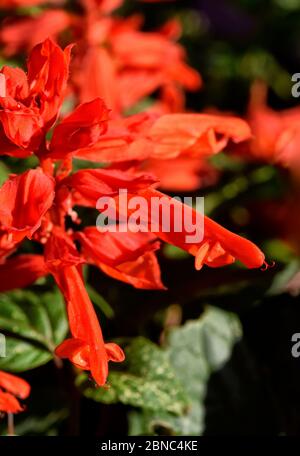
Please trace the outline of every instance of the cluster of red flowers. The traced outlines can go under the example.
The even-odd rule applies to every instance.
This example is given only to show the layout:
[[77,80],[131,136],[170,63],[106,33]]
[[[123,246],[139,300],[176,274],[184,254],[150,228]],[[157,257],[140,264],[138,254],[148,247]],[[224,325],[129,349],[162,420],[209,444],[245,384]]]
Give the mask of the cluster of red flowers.
[[[161,29],[154,32],[142,32],[143,17],[135,15],[125,19],[110,14],[123,4],[123,0],[79,0],[77,14],[58,7],[44,10],[34,16],[8,20],[4,23],[0,35],[0,41],[4,46],[4,53],[8,56],[23,50],[29,50],[35,45],[47,38],[58,39],[65,44],[64,34],[68,34],[76,43],[75,56],[72,67],[70,84],[81,102],[88,101],[97,97],[103,98],[115,114],[133,107],[136,103],[157,90],[160,91],[159,108],[164,111],[182,110],[184,106],[184,90],[198,90],[201,84],[201,77],[196,71],[187,65],[185,51],[176,41],[181,33],[179,22],[174,20],[169,22]],[[46,2],[40,1],[20,1],[4,2],[4,7],[10,5],[41,4]],[[52,0],[53,4],[65,3]]]
[[[163,195],[156,189],[159,179],[151,172],[171,164],[168,173],[184,172],[184,163],[199,164],[208,157],[223,150],[229,141],[240,142],[251,138],[249,125],[240,118],[179,112],[182,87],[193,89],[199,87],[201,79],[184,61],[184,51],[172,39],[178,32],[174,24],[167,24],[164,29],[154,33],[139,32],[140,18],[121,20],[108,15],[121,1],[81,0],[85,13],[84,20],[58,9],[46,11],[37,16],[6,25],[2,30],[0,39],[5,42],[8,53],[25,46],[29,47],[45,33],[56,37],[68,26],[78,35],[78,49],[71,72],[71,86],[68,85],[71,45],[62,50],[53,40],[48,38],[34,47],[28,59],[27,73],[18,68],[4,67],[0,73],[0,154],[21,158],[36,155],[40,166],[18,175],[11,175],[0,189],[0,291],[29,285],[41,276],[52,275],[65,298],[71,336],[55,349],[56,356],[69,359],[76,367],[89,371],[98,385],[105,385],[107,378],[109,361],[120,362],[125,358],[122,349],[114,343],[105,343],[97,317],[85,287],[81,270],[83,264],[93,264],[112,277],[142,289],[164,289],[155,252],[159,248],[161,240],[179,247],[194,255],[197,270],[204,265],[219,267],[239,260],[250,268],[262,267],[264,255],[253,243],[232,233],[204,216],[204,240],[190,245],[186,241],[186,231],[166,233],[160,227],[156,233],[101,233],[96,227],[90,226],[74,231],[66,226],[67,216],[76,224],[81,224],[75,209],[78,205],[94,209],[100,196],[118,197],[119,189],[127,189],[129,196],[142,195],[149,203],[153,197]],[[159,87],[162,95],[156,106],[147,112],[125,117],[123,111]],[[67,117],[59,118],[60,107],[71,88],[82,102]],[[25,239],[31,239],[43,246],[44,255],[14,254]],[[73,170],[73,157],[107,164],[106,168]],[[30,390],[12,389],[13,381],[0,375],[0,387],[25,398]],[[0,410],[12,411],[11,397],[5,402],[6,393],[0,391]],[[42,3],[37,1],[6,1],[0,6],[12,6]],[[194,209],[188,208],[193,218]]]
[[248,119],[252,129],[254,138],[249,145],[250,149],[246,155],[253,157],[259,160],[289,168],[299,175],[299,171],[300,165],[298,152],[300,143],[300,108],[296,107],[280,111],[276,111],[267,106],[266,102],[267,94],[267,88],[265,84],[261,82],[256,82],[252,88],[252,92],[249,106]]

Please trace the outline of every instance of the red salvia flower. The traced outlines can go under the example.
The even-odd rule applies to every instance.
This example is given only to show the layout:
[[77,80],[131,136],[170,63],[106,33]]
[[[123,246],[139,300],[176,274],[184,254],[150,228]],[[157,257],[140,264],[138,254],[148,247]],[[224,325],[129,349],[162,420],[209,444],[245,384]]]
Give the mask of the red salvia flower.
[[15,256],[7,259],[7,260],[4,264],[0,264],[0,275],[1,279],[0,288],[0,292],[7,291],[16,288],[23,288],[35,282],[39,278],[44,276],[47,274],[47,270],[44,259],[44,256],[31,254],[22,254]]
[[14,375],[7,373],[3,371],[0,371],[0,412],[13,413],[17,413],[23,411],[23,408],[19,402],[17,398],[25,399],[29,396],[30,392],[30,385],[24,380]]
[[43,143],[47,130],[52,126],[56,119],[64,97],[67,83],[70,52],[70,46],[63,51],[49,39],[33,48],[28,60],[28,77],[22,70],[5,67],[0,72],[0,140],[1,154],[5,154],[23,157],[39,150]]
[[142,164],[142,170],[152,172],[159,180],[159,186],[161,190],[176,192],[188,192],[213,185],[218,181],[218,170],[211,165],[208,161],[199,157],[179,156],[175,158],[166,160],[151,158]]
[[82,262],[74,245],[66,238],[64,234],[56,231],[52,235],[47,243],[45,254],[47,264],[49,269],[54,276],[66,300],[70,328],[73,338],[65,341],[56,349],[56,355],[62,358],[68,358],[78,367],[85,370],[90,370],[93,377],[99,385],[105,385],[108,373],[108,361],[120,362],[124,360],[124,352],[115,344],[111,343],[105,344],[97,317],[83,282],[78,266]]
[[149,289],[164,289],[161,279],[160,268],[156,257],[154,253],[160,246],[156,236],[151,233],[115,233],[105,232],[101,233],[97,227],[87,227],[81,232],[76,233],[75,237],[79,240],[82,247],[82,253],[86,261],[91,264],[95,265],[108,275],[116,279],[132,285],[136,288]]
[[[181,110],[185,107],[183,90],[197,90],[202,83],[199,73],[187,64],[184,48],[176,42],[180,36],[181,28],[177,21],[171,21],[159,30],[150,33],[141,31],[142,21],[140,17],[134,16],[126,19],[112,16],[112,12],[122,5],[123,0],[81,0],[82,14],[71,13],[62,9],[44,10],[34,16],[24,17],[17,21],[6,21],[0,32],[0,41],[4,46],[4,50],[7,55],[12,55],[24,50],[28,50],[46,38],[59,39],[61,35],[66,36],[65,31],[77,41],[76,58],[73,65],[72,81],[75,92],[81,102],[86,102],[100,96],[113,110],[115,115],[133,106],[144,97],[152,94],[157,90],[161,91],[160,98],[167,113],[175,109]],[[5,2],[6,6],[17,6],[22,3],[20,0]],[[165,97],[165,92],[172,92],[172,99]]]
[[[160,117],[146,114],[111,121],[106,104],[99,98],[82,104],[56,125],[50,142],[45,137],[56,119],[65,94],[70,48],[63,51],[49,39],[34,48],[29,58],[28,77],[21,70],[3,69],[0,89],[3,96],[0,100],[3,109],[0,113],[2,151],[19,157],[34,153],[40,162],[40,166],[16,176],[10,176],[0,189],[0,257],[3,263],[0,267],[1,291],[27,285],[43,275],[52,274],[65,298],[72,338],[62,343],[56,350],[57,356],[70,359],[76,367],[90,371],[98,385],[104,385],[107,378],[109,361],[121,362],[124,358],[123,350],[114,343],[105,343],[99,323],[84,284],[81,272],[81,264],[93,264],[110,276],[139,288],[162,289],[159,266],[155,253],[160,245],[158,238],[182,248],[195,256],[197,270],[204,264],[214,267],[226,265],[238,259],[250,268],[260,267],[264,262],[264,255],[254,244],[230,232],[208,218],[204,219],[204,239],[191,245],[186,242],[186,231],[178,232],[172,225],[170,232],[164,233],[160,225],[153,233],[104,233],[91,226],[75,231],[66,227],[66,216],[79,226],[80,221],[75,210],[76,206],[96,208],[99,197],[110,197],[118,204],[119,189],[127,190],[129,197],[142,196],[150,203],[152,197],[165,196],[154,189],[158,182],[155,176],[141,171],[146,159],[167,160],[181,157],[200,158],[217,153],[231,140],[238,142],[250,138],[249,126],[241,119],[195,114],[175,114]],[[73,170],[73,156],[118,163],[119,168]],[[10,257],[25,238],[32,239],[44,247],[44,255],[24,254]],[[154,216],[151,212],[146,222],[150,224]],[[158,48],[150,59],[157,59]],[[196,218],[193,209],[189,208],[191,217]],[[178,202],[181,211],[184,206]]]
[[82,148],[88,147],[95,144],[100,138],[106,130],[108,115],[109,112],[102,100],[98,98],[88,103],[82,104],[75,109],[73,113],[63,119],[61,123],[55,128],[49,147],[49,156],[52,159],[64,159],[70,153]]
[[263,83],[257,82],[252,87],[251,99],[249,106],[248,119],[253,131],[253,139],[246,150],[247,155],[243,154],[247,158],[253,158],[259,161],[272,163],[289,168],[299,176],[300,172],[299,148],[300,142],[300,111],[299,107],[292,108],[280,111],[276,111],[267,106],[266,102],[267,92],[267,88]]
[[144,171],[150,171],[159,178],[161,188],[173,191],[186,191],[195,190],[201,186],[213,184],[217,178],[217,171],[207,162],[208,158],[224,149],[230,141],[238,143],[251,138],[251,132],[247,123],[239,118],[212,115],[208,114],[171,114],[159,116],[149,113],[132,116],[124,119],[112,120],[108,122],[107,132],[92,147],[80,149],[74,153],[76,157],[103,163],[125,163],[140,162],[140,168]]
[[162,160],[175,158],[179,156],[192,157],[206,157],[218,153],[226,147],[229,141],[239,143],[252,137],[249,125],[241,119],[236,117],[229,117],[206,114],[191,114],[183,113],[158,116],[153,114],[140,114],[118,120],[112,120],[108,122],[107,132],[92,147],[85,149],[80,149],[74,154],[78,157],[97,162],[120,162],[153,158]]
[[[211,267],[218,267],[233,263],[237,259],[249,268],[256,268],[261,267],[265,259],[264,254],[251,242],[229,231],[204,215],[204,239],[200,242],[194,243],[187,243],[186,238],[188,231],[183,230],[179,232],[172,230],[168,233],[158,231],[158,236],[163,240],[169,243],[177,246],[195,256],[195,266],[197,270],[200,270],[204,264]],[[154,189],[149,189],[145,191],[144,196],[149,199],[153,197],[160,197],[164,196],[163,204],[167,205],[171,198],[161,193]],[[196,221],[196,211],[191,207],[185,205],[185,210],[189,211],[192,220]],[[183,210],[181,202],[172,199],[173,204],[179,207],[179,210]]]
[[52,205],[54,197],[54,180],[50,177],[46,175],[40,170],[29,170],[22,174],[10,177],[3,185],[0,189],[0,259],[6,256],[13,251],[18,243],[22,241],[25,237],[31,238],[34,233],[40,226],[42,222],[42,218]]

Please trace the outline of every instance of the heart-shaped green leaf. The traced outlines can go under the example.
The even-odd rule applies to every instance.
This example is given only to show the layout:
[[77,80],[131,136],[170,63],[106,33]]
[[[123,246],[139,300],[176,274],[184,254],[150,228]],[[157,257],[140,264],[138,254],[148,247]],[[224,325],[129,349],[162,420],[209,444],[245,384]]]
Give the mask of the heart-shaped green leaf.
[[188,399],[169,362],[167,354],[155,344],[144,338],[140,337],[134,340],[126,349],[126,362],[124,366],[128,368],[126,372],[111,372],[108,380],[109,388],[96,388],[89,384],[85,373],[78,378],[77,383],[82,389],[86,397],[105,403],[112,403],[121,402],[128,405],[154,411],[165,410],[173,414],[181,414],[188,407],[189,403]]
[[184,326],[172,329],[167,338],[166,353],[179,381],[190,399],[191,406],[180,416],[174,416],[165,409],[156,414],[147,410],[131,412],[129,418],[131,435],[155,434],[157,428],[162,428],[164,433],[183,435],[199,435],[203,432],[204,424],[206,388],[211,374],[223,367],[230,357],[234,346],[240,339],[242,335],[241,325],[237,316],[233,314],[214,307],[209,306],[199,320],[187,322]]
[[0,357],[0,369],[16,372],[25,371],[46,363],[53,358],[53,353],[55,348],[65,337],[68,331],[68,327],[63,299],[59,291],[43,293],[39,295],[26,290],[17,290],[6,294],[0,294],[0,332],[5,335],[6,349],[6,357]]

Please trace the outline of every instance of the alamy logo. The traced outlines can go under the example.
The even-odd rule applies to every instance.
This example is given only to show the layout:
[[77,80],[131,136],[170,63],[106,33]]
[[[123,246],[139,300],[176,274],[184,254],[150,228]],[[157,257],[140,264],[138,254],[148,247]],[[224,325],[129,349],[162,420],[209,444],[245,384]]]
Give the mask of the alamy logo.
[[2,357],[6,357],[6,339],[4,335],[0,333],[0,358]]
[[291,350],[292,357],[296,358],[300,357],[300,333],[294,333],[292,336],[291,340],[293,343]]
[[139,232],[166,233],[176,232],[185,234],[185,242],[188,244],[198,243],[202,241],[204,237],[204,197],[186,197],[182,198],[178,197],[170,198],[164,195],[160,196],[152,196],[150,199],[140,195],[133,196],[128,194],[127,189],[120,189],[118,196],[114,197],[105,196],[98,199],[96,208],[101,212],[97,218],[96,225],[100,232],[130,232],[135,233]]
[[300,356],[300,333],[294,333],[292,336],[291,340],[293,343],[291,350],[292,357],[297,358],[299,358]]
[[292,96],[296,98],[300,97],[300,73],[296,73],[294,74],[293,74],[291,79],[293,83],[294,82],[296,83],[293,85],[291,90]]

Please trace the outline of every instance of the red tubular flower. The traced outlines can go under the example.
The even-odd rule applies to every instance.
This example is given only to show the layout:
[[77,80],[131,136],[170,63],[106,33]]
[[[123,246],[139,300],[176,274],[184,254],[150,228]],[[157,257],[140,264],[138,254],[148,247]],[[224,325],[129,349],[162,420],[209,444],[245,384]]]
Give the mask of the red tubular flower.
[[157,117],[146,113],[142,113],[122,119],[117,119],[109,120],[107,126],[107,132],[91,147],[79,149],[75,154],[76,157],[96,162],[109,163],[132,161],[132,160],[141,161],[148,158],[151,154],[153,147],[147,133]]
[[[39,169],[27,171],[17,176],[12,176],[4,183],[0,189],[0,262],[14,251],[18,243],[22,241],[25,237],[31,238],[41,225],[43,217],[52,205],[54,198],[54,180],[50,177],[46,175]],[[14,263],[16,267],[18,263]],[[4,284],[9,282],[2,282]]]
[[72,246],[68,240],[66,241],[62,234],[56,233],[51,236],[47,244],[45,253],[48,266],[55,278],[66,300],[70,328],[73,338],[65,340],[56,350],[57,356],[70,359],[76,367],[86,370],[90,370],[93,377],[99,386],[105,385],[108,373],[108,361],[120,362],[124,360],[124,354],[120,347],[113,343],[109,343],[105,344],[103,338],[100,326],[96,315],[84,285],[81,275],[78,270],[78,265],[81,261],[76,252],[75,246]]
[[144,173],[125,172],[121,170],[109,169],[86,169],[75,173],[63,181],[63,184],[69,186],[73,191],[74,204],[90,207],[96,207],[98,199],[102,196],[113,196],[117,195],[120,189],[126,189],[130,193],[137,193],[142,190],[157,182],[156,178],[153,175]]
[[53,159],[63,159],[70,153],[82,148],[88,147],[95,144],[105,132],[107,124],[109,111],[103,101],[99,98],[90,102],[79,105],[74,111],[73,113],[63,119],[55,129],[49,147],[49,156]]
[[0,265],[0,275],[1,279],[0,286],[0,292],[10,290],[16,288],[22,288],[31,284],[48,273],[45,264],[44,258],[42,255],[24,254],[8,259],[4,264]]
[[160,117],[148,114],[141,114],[120,120],[109,121],[107,133],[101,137],[100,141],[96,142],[92,148],[78,150],[75,156],[95,161],[113,162],[117,161],[144,160],[148,158],[166,159],[175,158],[181,155],[192,157],[203,157],[215,154],[224,149],[230,140],[236,143],[244,141],[252,137],[250,128],[247,122],[237,117],[216,116],[209,114],[167,114]]
[[32,149],[39,147],[41,139],[43,122],[39,114],[39,109],[35,106],[26,106],[23,102],[28,95],[28,84],[25,73],[22,70],[5,67],[1,70],[0,77],[1,83],[0,104],[1,108],[0,113],[0,142],[2,154],[14,155],[18,157],[24,157],[31,153]]
[[192,191],[215,184],[218,178],[218,170],[206,160],[196,157],[179,156],[175,158],[166,160],[156,159],[150,159],[142,164],[142,170],[152,172],[159,179],[159,188],[162,190],[176,192],[188,192]]
[[0,233],[7,236],[11,242],[18,243],[25,237],[31,238],[34,233],[41,225],[42,218],[51,206],[54,198],[54,180],[43,173],[40,169],[27,171],[17,176],[10,177],[3,185],[0,189]]
[[154,252],[146,252],[135,260],[122,263],[114,267],[109,266],[103,263],[97,263],[97,265],[104,273],[113,278],[129,284],[139,289],[163,290],[165,287],[162,282],[160,268],[157,258]]
[[80,232],[74,234],[75,238],[79,240],[83,248],[82,253],[87,260],[91,262],[98,262],[104,263],[110,266],[115,266],[125,262],[134,260],[147,251],[154,251],[159,247],[159,243],[155,242],[157,240],[156,236],[151,233],[133,233],[129,232],[119,233],[101,231],[101,228],[91,227],[86,227]]
[[[264,261],[264,254],[250,242],[228,231],[204,216],[204,238],[192,243],[187,243],[188,230],[184,227],[180,233],[172,224],[166,234],[161,224],[151,233],[103,233],[90,226],[79,233],[67,228],[66,219],[69,215],[76,224],[81,223],[73,207],[78,205],[95,208],[100,197],[110,197],[118,204],[120,189],[126,190],[129,196],[144,196],[148,204],[153,197],[164,197],[162,208],[164,212],[170,199],[153,188],[158,181],[153,175],[137,171],[136,165],[146,166],[144,160],[189,158],[193,159],[213,154],[224,148],[229,139],[238,142],[248,138],[250,134],[248,125],[240,119],[196,114],[168,115],[158,118],[150,114],[133,116],[127,119],[109,121],[107,108],[100,98],[83,104],[56,126],[51,141],[46,141],[46,134],[54,122],[63,99],[68,71],[70,48],[63,51],[49,39],[32,50],[28,66],[28,77],[21,70],[4,68],[0,77],[0,141],[2,152],[21,157],[34,152],[42,167],[9,178],[0,189],[0,258],[3,263],[0,267],[0,282],[2,291],[18,286],[26,286],[46,273],[53,275],[65,298],[72,337],[61,344],[56,351],[58,356],[69,359],[79,368],[89,370],[98,385],[104,385],[107,378],[109,361],[121,362],[125,355],[116,344],[105,344],[97,317],[84,285],[80,269],[82,263],[94,264],[110,276],[139,288],[161,289],[160,269],[154,251],[160,246],[157,237],[186,250],[196,257],[196,268],[200,269],[203,264],[216,267],[231,263],[237,258],[249,267],[260,267]],[[180,65],[181,52],[176,48],[159,50],[159,45],[162,41],[153,37],[146,44],[142,42],[141,48],[145,49],[154,38],[154,44],[148,57],[141,54],[126,56],[130,64],[149,68],[165,57],[174,56],[174,64]],[[119,169],[83,169],[72,174],[72,157],[99,157],[99,161],[125,162],[119,164]],[[40,255],[24,255],[8,258],[25,237],[32,238],[44,247],[44,262]],[[0,395],[0,403],[11,409],[19,409],[7,387]],[[151,226],[156,215],[149,211],[145,223]],[[97,6],[109,8],[114,2],[100,2]],[[195,210],[188,208],[191,219],[196,220]],[[123,24],[125,31],[134,25]],[[127,54],[120,42],[122,50],[117,52]],[[119,216],[123,212],[119,204]],[[183,205],[177,203],[181,212]],[[165,29],[164,34],[173,34]],[[77,251],[76,239],[80,246]]]
[[[106,61],[110,60],[110,65],[106,65],[105,68],[109,67],[109,72],[103,75],[96,88],[99,92],[89,93],[89,97],[102,96],[108,103],[107,94],[111,100],[116,100],[116,105],[110,105],[115,111],[127,109],[135,105],[138,101],[151,94],[158,89],[162,89],[167,85],[172,85],[177,92],[182,92],[182,87],[188,90],[197,90],[201,85],[201,78],[199,74],[185,63],[185,54],[183,48],[173,41],[173,36],[166,34],[164,30],[151,33],[138,31],[142,22],[135,17],[124,20],[112,20],[105,25],[102,19],[91,21],[90,32],[88,37],[90,44],[104,44],[107,40],[110,44],[110,52],[106,57]],[[90,51],[85,54],[84,59],[88,73],[84,76],[85,70],[81,74],[80,90],[82,89],[82,96],[86,91],[86,87],[82,87],[83,78],[92,72],[89,68],[95,68],[100,62],[100,54],[105,57],[99,50],[99,59],[97,55],[96,48],[90,47]],[[99,30],[101,22],[103,33],[100,40],[94,31]],[[114,84],[109,85],[111,76],[113,76]]]
[[253,132],[253,139],[244,150],[240,148],[244,158],[249,159],[278,164],[285,167],[290,168],[292,172],[296,174],[299,180],[300,170],[299,150],[300,142],[300,111],[299,107],[276,111],[267,106],[266,102],[267,94],[267,87],[263,84],[257,81],[252,88],[248,114],[248,120]]
[[22,70],[5,67],[1,70],[0,76],[1,80],[0,107],[0,139],[1,153],[20,157],[24,157],[39,149],[43,142],[47,131],[55,121],[64,97],[66,88],[71,46],[67,47],[65,51],[48,39],[34,48],[29,56],[28,65],[28,78]]
[[153,173],[158,177],[161,183],[161,189],[172,191],[192,191],[212,184],[216,182],[218,175],[217,171],[208,161],[209,156],[219,152],[225,148],[230,140],[236,143],[247,140],[251,137],[251,132],[247,123],[238,118],[212,115],[208,114],[171,114],[160,117],[150,128],[148,135],[153,144],[149,161],[144,164],[143,169]]
[[5,55],[10,56],[22,51],[33,48],[38,43],[42,42],[47,37],[51,37],[55,39],[73,23],[73,17],[69,13],[61,9],[50,9],[45,11],[39,16],[23,17],[21,21],[7,21],[5,26],[1,27],[0,34],[0,42],[5,43],[4,50]]
[[150,130],[149,135],[154,144],[153,157],[165,159],[170,158],[174,158],[181,154],[188,155],[194,157],[214,154],[224,149],[230,139],[237,143],[251,138],[251,131],[249,125],[244,121],[238,118],[233,117],[217,116],[206,114],[171,114],[160,117],[154,124]]
[[[183,48],[169,39],[161,33],[144,33],[133,29],[125,28],[120,28],[115,31],[111,38],[113,51],[124,67],[123,71],[120,76],[120,82],[126,98],[126,103],[125,108],[133,105],[139,100],[160,87],[171,82],[179,84],[188,90],[196,90],[200,88],[201,84],[201,78],[197,72],[184,63],[185,54]],[[131,77],[135,78],[136,84],[130,84]],[[140,79],[138,85],[136,78]]]
[[[253,243],[227,230],[209,218],[198,212],[193,208],[150,187],[139,194],[146,199],[147,205],[138,209],[140,222],[147,229],[164,241],[187,251],[195,257],[195,266],[197,270],[200,270],[204,264],[211,267],[218,267],[233,263],[236,259],[240,261],[249,268],[258,268],[265,264],[265,257],[261,250]],[[116,209],[118,213],[118,217],[123,220],[125,216],[130,217],[134,215],[135,209],[129,209],[130,206],[134,208],[135,204],[128,206],[125,214],[122,205],[118,205],[120,199],[116,198]],[[163,214],[168,214],[169,225],[166,231],[163,220]],[[155,198],[159,203],[159,212],[153,210],[152,202]],[[179,230],[176,226],[178,219],[188,221],[188,227],[183,223]],[[187,242],[187,238],[198,234],[199,240],[191,241]],[[130,201],[131,195],[127,200]]]
[[[186,237],[192,234],[185,229],[178,232],[171,228],[170,232],[165,232],[160,228],[156,234],[164,241],[179,247],[195,256],[195,263],[196,269],[200,270],[204,264],[213,267],[218,267],[233,263],[236,259],[240,261],[249,268],[259,268],[265,263],[265,255],[251,242],[227,230],[209,218],[203,215],[204,221],[203,240],[195,243],[187,243]],[[150,202],[153,197],[164,198],[161,200],[163,205],[169,212],[169,202],[172,201],[174,205],[180,212],[184,211],[182,203],[171,198],[152,188],[142,193]],[[188,211],[191,220],[195,223],[196,219],[196,213],[194,209],[189,206],[185,206],[185,210]],[[165,211],[163,206],[161,211]]]
[[[175,98],[183,100],[183,89],[190,90],[198,90],[202,83],[200,74],[186,64],[186,56],[183,48],[176,42],[180,34],[180,26],[173,21],[165,25],[162,29],[152,33],[140,31],[142,23],[141,19],[135,16],[125,19],[115,17],[110,14],[122,4],[123,0],[80,0],[83,10],[83,15],[71,14],[67,11],[55,9],[43,11],[33,17],[23,17],[16,21],[12,19],[4,24],[0,33],[0,40],[7,54],[12,55],[25,49],[29,49],[45,38],[59,39],[63,31],[69,31],[63,36],[75,36],[79,39],[72,74],[72,80],[74,91],[79,97],[80,102],[85,102],[100,96],[113,110],[116,114],[135,105],[139,101],[146,96],[152,95],[157,89],[162,91],[161,98],[166,87],[171,87]],[[174,107],[174,102],[169,108],[168,103],[164,103],[168,112]],[[7,2],[13,6],[13,0]],[[180,108],[184,107],[182,102]]]
[[125,232],[123,233],[101,232],[95,227],[87,227],[81,232],[75,234],[76,239],[79,240],[82,247],[82,254],[87,262],[95,265],[108,275],[114,278],[130,284],[137,288],[150,289],[164,289],[161,279],[159,265],[156,257],[154,253],[160,246],[155,235],[151,233],[137,233]]
[[[121,108],[120,97],[121,91],[121,87],[119,87],[118,76],[115,60],[109,51],[105,47],[91,46],[90,48],[84,49],[84,55],[78,57],[78,62],[73,73],[72,81],[78,92],[80,101],[87,101],[96,97],[100,96],[113,111],[114,112],[120,112]],[[83,81],[89,81],[88,85]]]
[[21,399],[25,399],[29,396],[30,392],[30,385],[24,380],[14,375],[1,371],[0,374],[0,388],[4,389],[9,392],[21,398]]
[[19,397],[21,399],[25,399],[29,396],[30,392],[30,385],[24,380],[14,375],[6,373],[7,372],[0,371],[0,412],[13,413],[17,413],[23,411],[23,408],[15,396]]
[[237,143],[250,138],[251,134],[249,126],[246,122],[238,118],[212,115],[208,114],[170,114],[159,117],[152,114],[133,116],[125,119],[109,121],[107,131],[93,147],[77,150],[75,156],[98,162],[139,162],[142,170],[148,170],[158,177],[161,182],[161,188],[173,191],[183,190],[185,191],[194,190],[206,184],[210,184],[216,180],[217,173],[207,161],[209,156],[219,152],[225,148],[230,140]]
[[34,47],[29,57],[28,64],[28,80],[30,92],[30,97],[40,104],[40,113],[43,119],[46,128],[49,129],[55,121],[59,110],[63,101],[65,94],[69,72],[70,55],[73,45],[68,45],[64,51],[50,39],[46,40]]
[[22,411],[23,411],[23,409],[18,400],[12,394],[4,392],[0,390],[0,412],[11,413],[18,413]]

